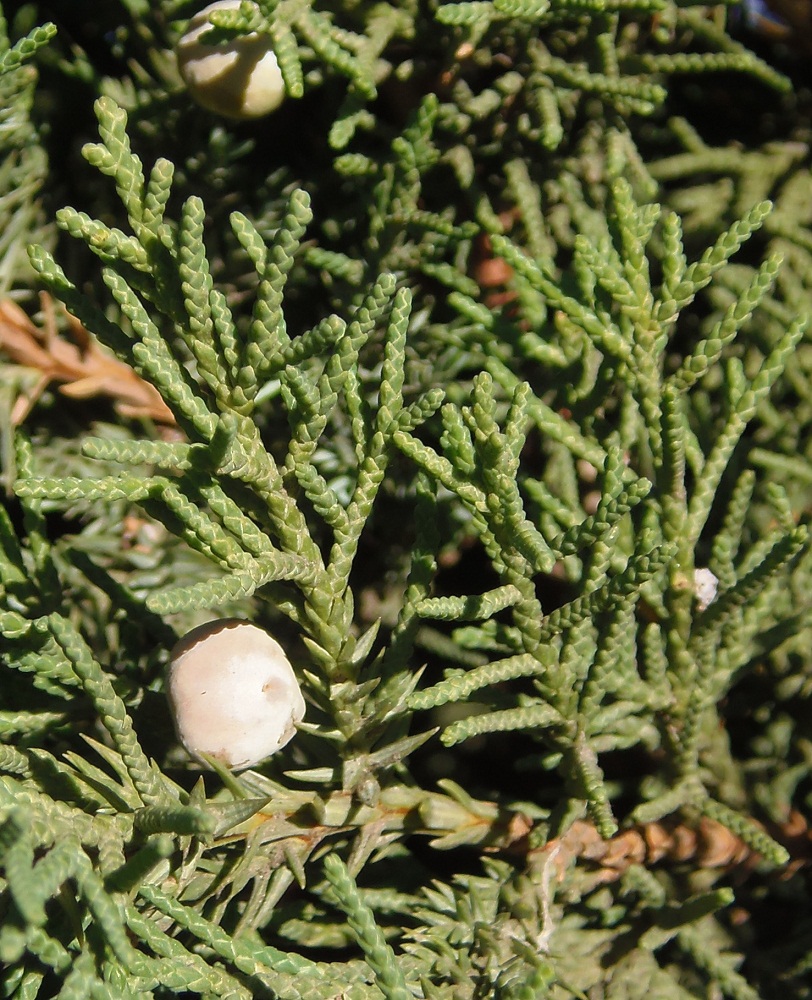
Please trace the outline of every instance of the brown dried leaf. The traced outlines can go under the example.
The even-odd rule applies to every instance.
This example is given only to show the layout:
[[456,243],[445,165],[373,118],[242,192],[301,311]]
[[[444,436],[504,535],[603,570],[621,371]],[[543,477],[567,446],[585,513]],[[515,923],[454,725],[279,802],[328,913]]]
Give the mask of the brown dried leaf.
[[43,329],[38,328],[21,308],[10,299],[0,300],[0,347],[16,364],[41,371],[41,378],[31,390],[17,398],[10,417],[15,426],[23,422],[47,386],[52,382],[63,383],[58,387],[61,393],[71,398],[81,399],[103,394],[114,400],[117,412],[126,417],[144,418],[167,424],[175,424],[174,417],[155,388],[144,381],[126,364],[102,349],[75,317],[66,313],[71,340],[62,335],[58,329],[52,299],[43,292],[41,300],[45,321]]
[[668,855],[674,843],[673,836],[661,823],[653,822],[643,826],[643,834],[646,842],[648,859],[652,863],[656,863]]

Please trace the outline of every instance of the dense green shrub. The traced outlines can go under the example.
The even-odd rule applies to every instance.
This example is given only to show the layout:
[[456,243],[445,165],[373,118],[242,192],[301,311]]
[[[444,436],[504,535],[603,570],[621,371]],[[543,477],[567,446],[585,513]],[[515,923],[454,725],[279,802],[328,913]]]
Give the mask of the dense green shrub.
[[[183,0],[118,0],[90,18],[73,5],[26,4],[0,25],[3,100],[0,179],[0,288],[43,325],[34,292],[44,289],[75,317],[70,368],[66,320],[40,340],[17,312],[1,313],[4,508],[0,508],[0,973],[5,997],[195,996],[313,998],[797,998],[807,997],[812,940],[806,816],[812,806],[812,563],[807,526],[812,505],[812,194],[809,85],[803,60],[750,36],[736,10],[663,0],[496,0],[319,4],[306,0],[261,0],[220,14],[213,36],[269,35],[289,94],[277,112],[249,123],[220,118],[193,104],[172,53],[196,6]],[[270,629],[292,659],[309,707],[296,738],[268,761],[239,774],[190,762],[175,742],[162,677],[174,641],[198,622],[229,615]],[[168,409],[132,401],[123,368],[84,342],[85,330],[159,391]]]

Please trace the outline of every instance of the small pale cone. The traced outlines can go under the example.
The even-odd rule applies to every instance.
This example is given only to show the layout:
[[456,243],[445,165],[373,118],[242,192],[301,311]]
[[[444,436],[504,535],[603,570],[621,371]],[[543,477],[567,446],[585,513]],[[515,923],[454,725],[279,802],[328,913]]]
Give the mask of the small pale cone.
[[694,572],[694,593],[697,602],[698,610],[703,611],[707,609],[715,600],[718,592],[719,580],[709,568],[696,568]]
[[178,43],[176,51],[180,72],[193,98],[202,106],[219,114],[236,119],[249,119],[262,117],[279,107],[286,94],[284,82],[269,36],[253,33],[215,45],[203,43],[200,38],[212,27],[208,15],[213,11],[239,8],[240,0],[220,0],[203,9],[190,20],[187,31]]
[[220,619],[195,628],[182,638],[172,650],[167,676],[167,695],[179,740],[190,755],[200,761],[202,753],[211,756],[233,770],[241,770],[255,765],[287,744],[294,734],[296,725],[304,716],[305,704],[294,672],[282,648],[268,633],[253,624],[237,619]]

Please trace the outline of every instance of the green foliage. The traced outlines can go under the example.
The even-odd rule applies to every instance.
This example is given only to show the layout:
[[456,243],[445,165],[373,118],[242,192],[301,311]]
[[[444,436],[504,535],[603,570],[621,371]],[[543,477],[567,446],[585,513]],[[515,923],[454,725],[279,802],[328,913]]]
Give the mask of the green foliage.
[[32,238],[47,239],[46,221],[39,202],[48,167],[47,158],[30,115],[37,75],[31,61],[36,52],[50,41],[55,33],[55,26],[50,22],[34,29],[11,46],[6,22],[0,9],[0,148],[0,294],[5,295],[17,283],[30,277],[26,264],[26,245]]
[[[812,195],[809,110],[797,96],[792,138],[713,147],[689,125],[693,97],[672,78],[774,98],[792,82],[723,27],[724,11],[689,4],[518,0],[415,5],[260,0],[214,14],[211,39],[269,34],[289,93],[280,111],[256,124],[221,123],[189,102],[170,53],[193,11],[185,0],[124,1],[100,28],[111,59],[76,21],[33,27],[36,4],[0,33],[0,81],[6,86],[0,284],[24,298],[35,286],[17,251],[26,245],[39,283],[166,400],[178,429],[161,433],[146,420],[108,423],[102,406],[46,397],[17,436],[0,515],[0,951],[7,997],[197,996],[457,1000],[593,997],[803,997],[810,958],[804,872],[791,865],[789,829],[810,805],[810,586]],[[178,751],[164,698],[162,673],[175,638],[203,620],[234,615],[271,628],[290,656],[308,702],[306,721],[283,752],[237,776],[212,759],[205,777]],[[47,163],[39,137],[58,127],[61,86],[82,99],[64,162]],[[768,926],[779,903],[795,917],[792,935],[776,945]],[[749,879],[730,878],[725,867],[744,858]],[[94,101],[98,142],[81,117]],[[56,218],[56,236],[43,224],[42,197]]]

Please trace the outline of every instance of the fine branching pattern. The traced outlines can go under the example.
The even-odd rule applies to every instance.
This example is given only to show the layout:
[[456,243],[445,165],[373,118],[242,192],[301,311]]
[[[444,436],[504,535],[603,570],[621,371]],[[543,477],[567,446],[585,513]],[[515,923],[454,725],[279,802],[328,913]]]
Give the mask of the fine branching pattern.
[[[812,572],[808,525],[812,501],[812,113],[793,89],[794,58],[751,53],[742,20],[687,0],[482,0],[423,4],[263,0],[218,6],[206,40],[214,44],[269,37],[287,92],[281,109],[256,124],[220,120],[191,102],[171,52],[199,5],[181,0],[119,0],[94,33],[71,18],[51,25],[32,3],[9,26],[0,11],[0,289],[34,315],[42,291],[45,334],[0,309],[0,454],[5,501],[0,507],[0,950],[4,998],[224,997],[287,1000],[594,1000],[803,999],[812,963],[809,916]],[[212,757],[204,770],[179,749],[165,701],[164,672],[172,645],[194,624],[234,615],[271,630],[290,656],[308,708],[290,744],[252,769],[234,774]],[[713,140],[698,132],[695,86],[794,104],[794,132],[775,110],[767,136]],[[78,103],[73,136],[56,117],[60,86]],[[73,355],[67,353],[53,299],[73,317]],[[131,405],[135,374],[164,401]],[[771,923],[782,906],[794,929],[778,941]],[[92,348],[95,368],[71,363]]]

